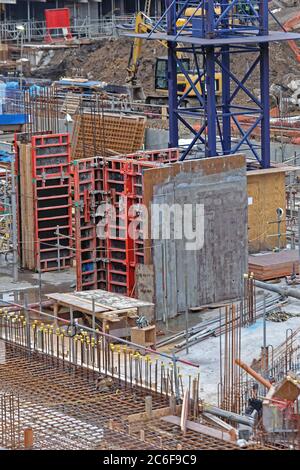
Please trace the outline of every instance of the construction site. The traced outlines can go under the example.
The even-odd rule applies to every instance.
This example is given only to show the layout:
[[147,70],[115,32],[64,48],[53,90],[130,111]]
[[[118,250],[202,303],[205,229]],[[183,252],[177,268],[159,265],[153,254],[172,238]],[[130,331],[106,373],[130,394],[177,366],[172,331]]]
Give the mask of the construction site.
[[175,452],[242,450],[267,451],[300,451],[300,0],[78,0],[70,1],[0,0],[0,450],[73,450]]

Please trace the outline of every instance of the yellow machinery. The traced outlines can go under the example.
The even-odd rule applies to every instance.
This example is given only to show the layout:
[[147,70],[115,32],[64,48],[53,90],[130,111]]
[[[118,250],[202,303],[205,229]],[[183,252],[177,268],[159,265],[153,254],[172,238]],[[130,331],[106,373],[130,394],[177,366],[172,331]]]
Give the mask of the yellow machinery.
[[[156,59],[155,74],[155,90],[158,95],[145,97],[144,93],[141,86],[137,84],[137,76],[142,50],[143,38],[135,37],[129,60],[127,71],[128,72],[126,82],[130,84],[131,88],[132,100],[142,99],[146,99],[146,101],[151,102],[166,100],[168,96],[168,61],[167,57],[161,57]],[[148,33],[152,31],[152,23],[150,18],[143,12],[139,12],[136,17],[135,30],[136,34]],[[189,59],[185,57],[181,54],[180,58],[183,66],[189,73],[189,78],[193,83],[197,83],[196,88],[201,95],[204,88],[203,84],[198,83],[198,74],[194,74],[191,70],[191,65]],[[177,77],[177,84],[178,94],[181,96],[187,93],[190,88],[190,82],[183,73],[178,70]],[[221,96],[222,86],[222,77],[221,73],[216,73],[215,77],[216,91],[217,96]],[[191,98],[196,97],[195,90],[190,90],[186,97]],[[168,47],[166,41],[160,41],[164,47]],[[187,11],[185,16],[191,16],[191,12]],[[179,20],[178,28],[182,26],[181,20]],[[183,17],[182,21],[187,21]]]

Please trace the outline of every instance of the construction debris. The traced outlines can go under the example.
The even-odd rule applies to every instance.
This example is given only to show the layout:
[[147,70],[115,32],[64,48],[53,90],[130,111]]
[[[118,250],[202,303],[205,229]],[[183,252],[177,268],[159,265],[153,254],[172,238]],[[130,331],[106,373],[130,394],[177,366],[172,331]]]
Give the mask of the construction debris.
[[267,314],[267,318],[265,318],[269,321],[278,322],[283,322],[287,321],[290,317],[291,315],[283,311],[279,308],[280,309],[275,309],[275,310]]
[[196,458],[195,450],[235,450],[300,449],[300,169],[299,164],[300,126],[300,33],[299,0],[202,2],[171,0],[141,2],[145,11],[131,13],[133,2],[78,1],[71,12],[64,0],[47,9],[48,2],[27,2],[27,21],[23,21],[25,2],[11,1],[0,4],[0,297],[0,448],[12,450],[111,450],[106,463],[135,465],[138,457],[120,458],[114,454],[121,450],[155,452],[163,465],[183,456]]

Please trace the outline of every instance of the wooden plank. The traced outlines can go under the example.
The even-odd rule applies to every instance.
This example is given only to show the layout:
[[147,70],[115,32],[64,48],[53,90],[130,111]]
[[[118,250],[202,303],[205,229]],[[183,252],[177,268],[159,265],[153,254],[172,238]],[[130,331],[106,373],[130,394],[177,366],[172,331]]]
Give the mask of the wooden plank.
[[186,431],[187,425],[187,420],[189,409],[189,389],[185,389],[184,394],[182,408],[180,419],[180,424],[181,430],[185,435]]
[[[133,423],[141,421],[145,421],[149,420],[149,415],[145,412],[139,412],[141,413],[137,413],[130,415],[128,415],[126,419],[129,423]],[[167,407],[161,408],[154,410],[152,410],[152,419],[158,419],[169,415],[171,411],[171,407],[169,406]],[[180,405],[176,405],[176,412],[180,414],[182,406]]]
[[[74,294],[62,293],[54,293],[45,295],[50,299],[55,300],[58,304],[78,310],[90,315],[93,313],[92,306],[92,302],[78,297]],[[135,308],[128,309],[110,310],[110,308],[95,303],[95,314],[97,319],[106,320],[115,322],[119,322],[123,317],[137,318],[137,309]],[[120,315],[122,316],[120,319]]]
[[20,154],[20,162],[19,166],[20,170],[20,204],[19,217],[21,225],[22,267],[32,270],[36,268],[36,262],[34,254],[35,233],[34,203],[33,189],[32,172],[31,144],[19,144]]
[[269,253],[258,255],[250,255],[248,259],[248,266],[249,272],[253,273],[255,278],[259,280],[269,280],[279,278],[290,275],[295,270],[296,273],[299,273],[299,257],[298,250],[281,250],[283,251]]
[[[193,422],[187,419],[186,424],[186,428],[199,433],[215,438],[228,442],[235,442],[236,438],[231,432],[224,431],[211,427],[198,423]],[[181,418],[176,416],[166,416],[161,418],[164,421],[176,425],[181,426]]]
[[237,430],[232,426],[224,421],[218,417],[207,412],[203,412],[203,416],[215,424],[216,424],[221,427],[228,431],[232,431],[237,432]]
[[220,302],[208,304],[197,307],[190,307],[189,310],[191,313],[196,312],[204,310],[215,309],[222,307],[223,307],[232,303],[232,301],[223,301],[225,302]]
[[90,301],[94,297],[96,304],[105,306],[108,309],[118,310],[125,309],[129,309],[143,307],[153,306],[153,304],[149,302],[134,298],[128,297],[124,295],[106,291],[99,289],[95,290],[83,291],[77,291],[73,294],[77,296],[77,297],[85,299]]
[[[53,293],[55,294],[47,294],[46,296],[51,299],[55,300],[61,305],[63,305],[67,307],[72,307],[79,310],[89,314],[92,312],[90,304],[83,300],[71,294],[57,293]],[[95,305],[95,313],[100,313],[105,312],[105,308],[99,307]]]

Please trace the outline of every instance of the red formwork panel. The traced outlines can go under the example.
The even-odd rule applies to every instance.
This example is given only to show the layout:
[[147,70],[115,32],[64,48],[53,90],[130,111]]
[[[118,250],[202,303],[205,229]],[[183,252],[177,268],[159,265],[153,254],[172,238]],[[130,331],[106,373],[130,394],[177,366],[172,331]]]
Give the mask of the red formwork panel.
[[[128,236],[128,228],[135,217],[134,213],[130,215],[129,211],[131,207],[143,203],[143,170],[162,164],[177,161],[179,156],[178,148],[155,151],[141,152],[122,156],[105,158],[98,158],[74,161],[74,197],[76,209],[75,223],[76,243],[77,290],[100,288],[130,296],[134,296],[135,284],[135,273],[136,265],[144,262],[144,246],[142,234],[142,227],[136,227],[136,236],[132,238]],[[112,220],[108,214],[103,219],[103,210],[98,213],[100,204],[107,204],[115,210],[116,220]],[[105,232],[105,238],[98,238],[97,233],[97,226],[100,222]],[[84,249],[81,241],[87,241]]]
[[[32,136],[32,169],[34,202],[35,250],[36,266],[39,267],[39,262],[42,271],[46,271],[57,270],[59,266],[64,269],[71,265],[72,251],[72,216],[71,183],[70,166],[71,158],[69,134],[51,134],[47,135]],[[58,246],[57,227],[59,230],[59,248]]]
[[73,162],[74,199],[75,213],[75,239],[76,261],[76,269],[77,289],[82,290],[95,289],[97,282],[96,255],[96,226],[93,218],[91,214],[91,202],[95,189],[95,168],[94,159],[89,159],[85,160],[78,160]]

